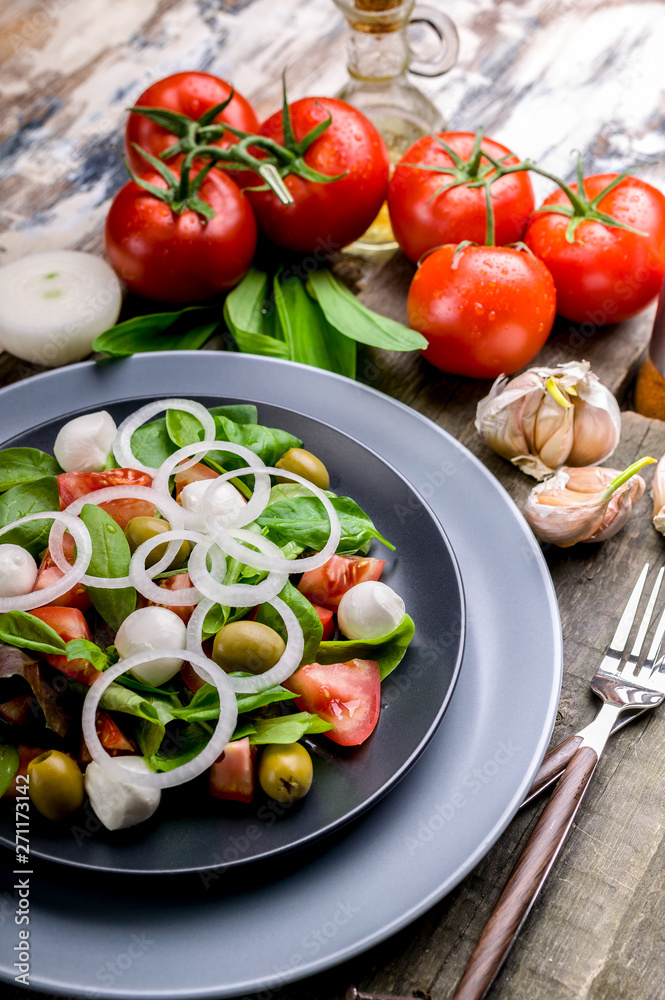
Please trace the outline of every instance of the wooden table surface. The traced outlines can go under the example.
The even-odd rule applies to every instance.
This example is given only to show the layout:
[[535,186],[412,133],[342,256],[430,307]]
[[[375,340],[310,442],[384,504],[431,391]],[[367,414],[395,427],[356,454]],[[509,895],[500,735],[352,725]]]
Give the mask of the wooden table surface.
[[[153,80],[181,69],[204,68],[229,80],[254,103],[260,117],[279,106],[280,73],[286,66],[291,96],[335,93],[345,81],[345,24],[330,0],[96,0],[5,0],[0,9],[0,260],[51,247],[102,251],[101,230],[110,197],[125,180],[120,155],[124,108]],[[573,150],[582,150],[587,172],[621,169],[649,161],[640,174],[665,190],[665,122],[661,86],[665,33],[665,4],[643,0],[523,0],[429,0],[452,16],[460,31],[460,63],[447,76],[419,83],[441,108],[451,127],[474,130],[481,123],[490,135],[557,173],[572,176]],[[656,1000],[663,997],[665,890],[665,723],[659,711],[627,727],[607,748],[568,842],[490,995],[505,1000]],[[506,877],[543,805],[536,803],[519,814],[477,868],[451,894],[403,932],[353,962],[272,994],[275,1000],[340,1000],[351,981],[365,991],[444,1000],[449,997]],[[564,639],[564,684],[554,738],[557,742],[590,720],[596,708],[587,684],[642,562],[664,563],[665,541],[652,529],[647,495],[624,530],[604,545],[546,552],[560,605]],[[472,425],[476,406],[489,384],[443,376],[417,356],[363,351],[358,377],[424,413],[474,451],[521,505],[533,483],[481,444]],[[628,323],[604,328],[560,322],[537,362],[553,363],[586,357],[625,409],[622,441],[612,462],[620,469],[645,453],[658,457],[665,452],[665,424],[631,413],[633,378],[649,338],[653,307]],[[370,261],[342,254],[334,265],[368,305],[402,320],[412,267],[399,253]],[[36,369],[0,354],[0,384],[30,376]],[[5,985],[0,995],[16,999],[26,993]],[[539,197],[551,186],[536,179]]]

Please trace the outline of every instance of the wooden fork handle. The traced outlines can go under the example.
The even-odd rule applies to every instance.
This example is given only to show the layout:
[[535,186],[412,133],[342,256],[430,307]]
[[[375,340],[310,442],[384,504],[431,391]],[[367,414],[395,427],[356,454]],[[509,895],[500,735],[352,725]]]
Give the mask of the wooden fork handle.
[[583,741],[583,737],[577,734],[568,738],[549,751],[545,756],[530,788],[526,795],[522,805],[527,804],[554,781],[565,769],[579,747]]
[[567,836],[578,808],[595,769],[598,759],[597,751],[587,746],[577,749],[531,835],[481,935],[452,1000],[482,1000],[502,965],[552,866]]

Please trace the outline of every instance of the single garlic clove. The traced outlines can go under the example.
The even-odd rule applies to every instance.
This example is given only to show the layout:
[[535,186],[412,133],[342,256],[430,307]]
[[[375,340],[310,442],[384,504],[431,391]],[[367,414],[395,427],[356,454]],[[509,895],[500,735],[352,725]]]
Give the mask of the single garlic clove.
[[558,470],[556,474],[532,490],[524,509],[524,514],[538,540],[562,547],[568,547],[579,542],[599,542],[611,537],[621,529],[627,520],[634,504],[643,494],[645,487],[644,479],[634,474],[607,496],[606,488],[622,474],[617,470],[599,467],[584,468],[566,467]]
[[554,470],[565,463],[573,443],[573,420],[574,410],[572,406],[564,407],[547,392],[543,398],[536,418],[535,449],[544,465]]
[[523,511],[525,517],[537,538],[542,542],[562,547],[569,547],[585,539],[601,528],[606,504],[586,497],[580,498],[569,486],[571,469],[561,468],[554,476],[534,487],[530,494]]
[[[593,402],[588,398],[573,398],[574,414],[574,440],[566,462],[572,466],[587,466],[604,461],[613,453],[619,443],[621,428],[620,413],[615,398],[607,391],[604,395],[597,391],[594,394],[598,402],[603,395],[606,403],[605,407]],[[602,390],[605,388],[598,383],[596,389]]]

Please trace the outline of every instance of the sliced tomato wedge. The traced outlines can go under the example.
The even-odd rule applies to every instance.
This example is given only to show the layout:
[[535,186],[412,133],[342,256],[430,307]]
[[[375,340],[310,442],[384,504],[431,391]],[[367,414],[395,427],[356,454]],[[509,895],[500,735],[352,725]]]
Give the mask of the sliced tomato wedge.
[[322,637],[322,641],[328,641],[333,638],[335,631],[335,623],[332,610],[323,607],[319,605],[313,604],[314,609],[319,617],[323,630]]
[[294,702],[301,710],[317,714],[335,727],[324,734],[336,743],[345,746],[354,746],[363,743],[376,727],[380,711],[380,673],[377,661],[355,659],[347,662],[325,665],[314,663],[302,667],[283,684],[298,696]]
[[[32,610],[30,613],[55,630],[65,642],[75,639],[84,639],[91,640],[91,634],[86,621],[80,610],[70,607],[48,606]],[[45,656],[48,663],[68,676],[87,685],[91,685],[99,675],[99,671],[95,669],[91,662],[83,658],[77,658],[69,661],[65,655],[50,654]]]
[[108,712],[102,710],[97,712],[96,721],[96,731],[99,739],[103,747],[113,755],[125,752],[132,753],[136,753],[136,747],[124,734],[119,726]]
[[217,761],[210,768],[210,795],[216,798],[247,803],[252,801],[255,786],[254,757],[254,751],[249,742],[248,737],[229,743]]
[[[76,499],[101,489],[113,486],[131,486],[135,485],[150,487],[153,479],[146,473],[131,469],[113,469],[102,472],[81,473],[73,472],[58,474],[60,501],[60,509],[65,509]],[[110,501],[99,505],[124,529],[131,518],[139,516],[154,516],[155,507],[147,501],[133,498],[127,498]]]
[[[41,561],[33,590],[38,591],[60,580],[64,575],[55,563],[48,548]],[[82,584],[78,583],[66,593],[50,602],[49,606],[60,606],[76,608],[81,611],[88,610],[92,605],[86,589]],[[73,566],[76,549],[74,539],[70,534],[66,533],[63,537],[63,552],[68,563]]]
[[386,561],[369,557],[346,557],[333,555],[326,563],[316,569],[304,572],[297,589],[308,598],[312,603],[329,609],[336,610],[344,593],[360,582],[378,580]]
[[173,612],[181,618],[186,625],[195,609],[195,605],[190,606],[186,605],[168,604],[168,593],[189,588],[193,586],[189,573],[185,572],[176,574],[163,580],[157,582],[158,586],[165,591],[164,603],[159,603],[148,600],[139,595],[139,607],[155,606],[164,607]]

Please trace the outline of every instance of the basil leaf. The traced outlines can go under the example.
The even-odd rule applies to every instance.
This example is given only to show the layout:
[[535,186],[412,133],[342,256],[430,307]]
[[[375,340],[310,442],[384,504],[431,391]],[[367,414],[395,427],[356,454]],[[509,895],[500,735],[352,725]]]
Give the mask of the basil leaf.
[[46,654],[59,655],[65,653],[66,646],[64,641],[55,630],[35,616],[23,611],[10,611],[0,615],[0,641],[21,648],[31,649]]
[[[275,496],[257,519],[257,523],[265,529],[268,538],[280,545],[295,541],[305,549],[320,550],[328,539],[330,532],[329,520],[320,501],[311,495],[300,495],[302,488],[295,483],[296,489],[291,489],[291,483],[272,488],[271,497]],[[367,542],[375,537],[389,548],[395,548],[378,531],[369,517],[351,498],[335,496],[331,493],[326,493],[340,520],[341,535],[337,553],[350,554],[355,553]]]
[[[305,643],[301,665],[315,661],[323,632],[323,628],[318,615],[311,602],[288,581],[278,596],[284,601],[295,614],[302,628],[305,639]],[[256,616],[256,621],[266,624],[277,632],[286,642],[286,629],[280,615],[270,604],[262,604]]]
[[401,661],[414,635],[415,628],[413,620],[406,614],[403,620],[398,627],[386,636],[372,640],[334,640],[321,642],[316,653],[315,662],[323,664],[343,663],[353,659],[370,659],[378,662],[381,680],[385,679]]
[[308,289],[318,302],[329,324],[335,329],[349,338],[374,347],[391,350],[407,351],[426,348],[428,343],[425,337],[400,323],[376,313],[364,306],[355,295],[326,268],[312,273],[308,276]]
[[302,281],[296,276],[292,276],[281,282],[277,276],[274,281],[274,296],[277,312],[289,351],[291,360],[317,367],[355,378],[356,358],[356,344],[329,325],[319,304],[309,296]]
[[0,797],[5,793],[10,786],[19,768],[19,755],[16,747],[6,744],[0,744]]
[[224,306],[224,318],[238,348],[242,352],[288,359],[290,355],[287,345],[281,340],[274,336],[275,329],[267,310],[267,274],[251,267],[241,282],[227,295]]
[[317,715],[305,712],[282,716],[270,719],[252,720],[255,732],[249,736],[250,744],[255,745],[278,743],[295,743],[305,735],[310,734],[323,733],[335,727],[331,724],[325,721]]
[[[32,513],[58,511],[60,506],[58,482],[56,476],[49,476],[24,484],[18,485],[4,492],[0,497],[0,528]],[[2,543],[10,543],[17,544],[28,550],[33,557],[37,559],[48,545],[48,540],[53,518],[31,521],[19,526],[2,536]]]
[[212,335],[219,324],[219,319],[213,317],[206,323],[200,323],[206,313],[211,314],[210,307],[191,306],[179,311],[159,313],[135,317],[111,328],[99,335],[93,343],[93,350],[113,356],[127,356],[138,352],[181,349],[196,349],[202,346]]
[[111,663],[111,657],[93,642],[85,639],[74,639],[67,642],[66,647],[66,654],[69,661],[76,659],[84,659],[90,662],[97,670],[102,671],[106,669]]
[[12,487],[53,475],[57,475],[61,470],[56,460],[50,455],[34,448],[8,448],[0,452],[0,492],[4,492]]
[[[79,516],[90,532],[92,544],[92,553],[88,570],[88,575],[106,578],[124,577],[128,573],[131,556],[129,545],[122,529],[104,510],[94,504],[85,504]],[[117,631],[124,620],[136,607],[137,595],[134,587],[126,587],[119,589],[88,587],[88,594],[96,610],[113,630]]]

